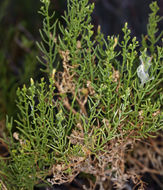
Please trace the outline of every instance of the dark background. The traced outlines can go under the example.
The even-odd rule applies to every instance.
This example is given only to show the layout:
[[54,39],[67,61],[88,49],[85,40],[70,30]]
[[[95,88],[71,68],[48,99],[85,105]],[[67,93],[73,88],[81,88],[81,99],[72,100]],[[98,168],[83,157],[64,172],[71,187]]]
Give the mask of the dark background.
[[[150,11],[149,6],[151,0],[89,0],[95,3],[95,10],[93,16],[93,22],[97,25],[101,25],[103,31],[105,35],[119,34],[125,22],[128,22],[129,27],[132,31],[132,34],[140,38],[142,33],[146,33],[146,26],[148,19],[148,15]],[[1,10],[1,16],[3,13],[3,22],[1,21],[0,27],[4,27],[4,24],[6,29],[11,26],[11,25],[15,27],[19,24],[23,24],[26,28],[28,30],[38,39],[38,29],[40,25],[40,17],[37,13],[41,5],[40,0],[0,0],[0,9],[2,9],[2,5],[5,1],[7,5],[5,10]],[[51,0],[52,7],[56,12],[58,17],[63,14],[63,12],[66,8],[66,0]],[[163,15],[163,0],[157,0],[158,4],[160,8],[160,15]],[[163,23],[160,24],[160,29],[162,29]]]

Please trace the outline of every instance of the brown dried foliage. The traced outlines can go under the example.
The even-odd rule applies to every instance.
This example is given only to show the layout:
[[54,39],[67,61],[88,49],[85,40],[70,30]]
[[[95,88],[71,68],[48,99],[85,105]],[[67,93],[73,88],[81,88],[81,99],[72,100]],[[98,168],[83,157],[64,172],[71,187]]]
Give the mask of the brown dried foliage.
[[[82,125],[79,120],[75,129],[73,129],[69,139],[72,145],[80,145],[85,156],[69,156],[69,164],[61,163],[54,165],[51,171],[53,178],[47,180],[51,183],[56,184],[69,183],[74,180],[77,175],[82,172],[84,173],[93,175],[96,179],[94,184],[90,179],[89,182],[89,187],[83,186],[83,190],[84,189],[94,190],[99,184],[101,190],[109,189],[112,181],[116,189],[123,189],[130,178],[135,185],[134,189],[136,188],[141,190],[145,189],[145,183],[141,179],[141,177],[144,173],[149,172],[156,178],[156,174],[163,175],[163,144],[159,138],[163,139],[163,136],[160,135],[157,139],[147,138],[149,139],[139,141],[129,137],[135,134],[130,134],[126,139],[118,137],[114,139],[109,141],[108,144],[105,144],[105,152],[100,151],[94,154],[85,146],[84,139],[84,134]],[[78,67],[78,65],[69,66],[69,51],[60,51],[60,54],[63,59],[63,72],[59,72],[56,78],[56,86],[58,90],[59,97],[63,102],[66,109],[71,110],[73,114],[77,114],[77,111],[71,107],[70,101],[68,97],[69,92],[73,97],[75,96],[80,109],[80,114],[87,116],[87,112],[85,106],[87,102],[88,95],[94,95],[95,92],[92,86],[90,81],[86,81],[85,88],[80,89],[76,89],[76,82],[79,76],[74,72],[74,68]],[[114,77],[116,83],[119,79],[119,75],[118,71],[114,71]],[[139,116],[142,120],[142,112],[140,112]],[[102,120],[108,125],[106,119]],[[90,131],[90,138],[93,132],[94,131]],[[120,127],[120,133],[123,133]],[[159,111],[154,114],[159,114]],[[163,186],[160,181],[160,186]],[[78,41],[78,47],[80,44]]]
[[[163,140],[163,135],[161,135],[155,139],[149,138],[145,140],[139,141],[135,141],[134,139],[130,139],[124,140],[119,138],[110,141],[105,147],[105,152],[99,152],[95,155],[92,155],[90,151],[83,146],[83,148],[85,155],[84,157],[70,157],[70,164],[68,165],[63,164],[55,165],[52,170],[53,172],[53,178],[48,180],[53,184],[58,184],[70,182],[81,172],[92,175],[97,179],[94,184],[90,178],[89,181],[89,187],[83,184],[83,189],[94,190],[98,185],[101,190],[109,189],[113,188],[112,187],[111,183],[113,183],[115,188],[119,190],[125,188],[129,178],[135,185],[133,189],[145,190],[147,184],[140,179],[146,172],[150,173],[154,180],[159,184],[160,188],[162,188],[163,184],[158,180],[157,175],[163,176]],[[65,173],[71,167],[71,173]],[[80,141],[76,142],[80,144]]]

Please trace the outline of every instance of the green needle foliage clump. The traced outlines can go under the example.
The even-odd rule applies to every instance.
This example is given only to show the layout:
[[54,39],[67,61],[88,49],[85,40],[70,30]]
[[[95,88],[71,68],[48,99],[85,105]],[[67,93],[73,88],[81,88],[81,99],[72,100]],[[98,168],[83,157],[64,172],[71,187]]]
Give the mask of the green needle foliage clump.
[[[39,13],[43,15],[43,27],[40,31],[42,41],[36,43],[42,52],[42,57],[37,57],[43,66],[43,71],[47,73],[47,79],[42,78],[40,82],[35,82],[31,78],[31,86],[17,89],[17,105],[19,109],[17,120],[7,119],[6,125],[11,137],[5,138],[9,148],[10,157],[1,159],[0,178],[8,189],[33,189],[35,185],[43,183],[54,184],[59,184],[72,181],[80,172],[91,174],[95,177],[96,184],[101,183],[102,179],[110,179],[117,183],[124,182],[132,177],[119,165],[116,165],[116,160],[122,163],[124,158],[121,157],[126,148],[129,143],[134,143],[134,140],[150,136],[157,135],[157,132],[163,128],[162,111],[161,105],[163,100],[162,87],[162,68],[163,48],[156,44],[162,38],[162,33],[158,34],[157,24],[162,19],[157,15],[158,7],[156,1],[150,4],[152,12],[149,16],[149,21],[147,29],[148,33],[146,37],[142,36],[142,46],[136,39],[131,37],[131,32],[126,23],[122,30],[124,35],[121,41],[118,36],[109,36],[105,39],[98,26],[97,33],[91,23],[91,14],[94,8],[94,4],[89,4],[87,0],[68,0],[67,11],[63,16],[64,22],[64,26],[58,21],[53,20],[54,14],[50,15],[49,12],[50,0],[42,0],[42,6]],[[13,131],[12,126],[16,126],[17,130]]]

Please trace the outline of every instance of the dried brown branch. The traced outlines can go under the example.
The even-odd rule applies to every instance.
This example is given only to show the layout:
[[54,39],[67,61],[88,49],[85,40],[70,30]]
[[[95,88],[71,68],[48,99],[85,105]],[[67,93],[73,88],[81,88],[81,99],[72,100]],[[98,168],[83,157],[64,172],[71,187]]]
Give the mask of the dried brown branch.
[[[77,114],[76,110],[73,108],[72,108],[66,95],[65,96],[62,100],[65,107],[70,111],[72,111],[72,113]],[[58,84],[58,82],[55,82],[55,86],[56,85],[58,90],[60,94],[65,94],[65,92],[61,86],[61,85]]]

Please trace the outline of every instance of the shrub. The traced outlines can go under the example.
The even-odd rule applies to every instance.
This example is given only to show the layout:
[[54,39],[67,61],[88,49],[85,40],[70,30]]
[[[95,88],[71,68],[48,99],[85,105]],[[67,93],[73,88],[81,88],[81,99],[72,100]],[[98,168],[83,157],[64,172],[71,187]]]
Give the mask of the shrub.
[[[63,17],[66,26],[61,25],[59,21],[53,21],[54,14],[49,15],[50,0],[42,0],[42,6],[39,12],[44,18],[43,23],[43,27],[40,31],[42,42],[37,42],[38,47],[42,52],[43,57],[37,57],[44,67],[43,71],[47,73],[47,79],[42,78],[40,82],[35,82],[31,77],[31,86],[17,89],[17,105],[19,109],[18,120],[7,119],[6,126],[11,136],[6,139],[9,149],[10,157],[1,159],[1,179],[8,189],[33,189],[35,185],[42,183],[55,184],[59,184],[72,181],[80,172],[94,175],[94,184],[98,184],[102,185],[103,181],[109,178],[118,186],[130,178],[134,179],[134,174],[125,171],[124,154],[127,150],[128,144],[132,145],[136,139],[145,138],[149,136],[157,135],[157,131],[162,130],[162,113],[161,106],[163,98],[161,85],[162,81],[162,66],[163,48],[157,45],[163,33],[158,36],[157,23],[162,19],[157,15],[158,7],[156,2],[152,2],[150,6],[152,12],[149,16],[149,22],[147,27],[148,35],[142,38],[142,45],[135,39],[130,36],[131,32],[126,23],[122,30],[124,35],[121,41],[118,36],[108,36],[106,40],[98,27],[95,33],[91,21],[91,14],[94,8],[94,4],[89,4],[87,0],[68,0],[67,11]],[[12,130],[13,125],[16,125],[17,131]]]

